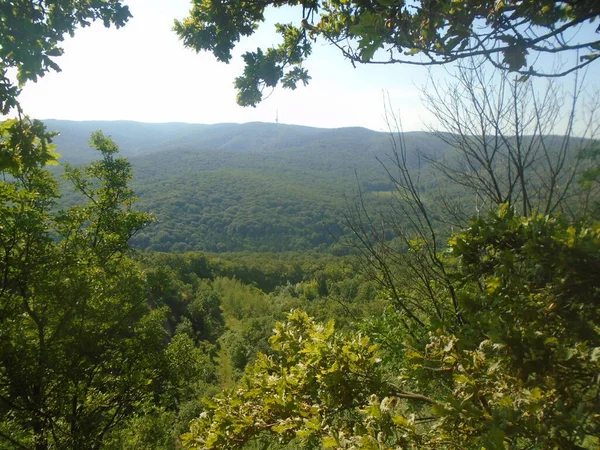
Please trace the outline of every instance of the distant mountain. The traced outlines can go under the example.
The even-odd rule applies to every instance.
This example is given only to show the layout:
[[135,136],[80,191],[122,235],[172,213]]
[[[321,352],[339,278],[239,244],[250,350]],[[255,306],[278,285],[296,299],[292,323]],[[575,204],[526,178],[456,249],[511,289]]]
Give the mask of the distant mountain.
[[[100,129],[118,143],[124,156],[130,157],[136,176],[134,187],[140,198],[140,207],[154,213],[158,220],[136,237],[135,244],[142,249],[169,251],[205,250],[220,251],[258,250],[269,251],[324,249],[334,244],[339,222],[347,201],[357,189],[357,176],[363,190],[375,201],[381,200],[377,193],[391,189],[379,159],[385,161],[390,151],[390,135],[362,128],[325,129],[268,123],[226,124],[207,125],[176,123],[154,124],[131,122],[83,122],[46,120],[47,128],[61,133],[54,140],[64,161],[76,164],[88,162],[96,157],[87,144],[91,132]],[[408,149],[420,149],[430,154],[442,155],[448,147],[439,140],[423,132],[405,134]]]
[[[389,134],[358,127],[327,129],[291,125],[255,122],[242,124],[226,123],[212,125],[180,123],[144,123],[128,121],[72,121],[48,119],[44,121],[49,131],[56,131],[60,133],[54,140],[64,160],[73,163],[87,162],[95,158],[94,151],[87,145],[92,132],[99,130],[112,137],[119,145],[124,156],[130,157],[171,150],[179,150],[219,149],[240,152],[275,152],[284,150],[305,148],[313,152],[319,149],[324,150],[331,147],[338,149],[344,148],[351,153],[379,154],[385,149],[389,150]],[[423,145],[441,149],[446,147],[436,139],[423,132],[407,133],[407,144],[412,145]]]

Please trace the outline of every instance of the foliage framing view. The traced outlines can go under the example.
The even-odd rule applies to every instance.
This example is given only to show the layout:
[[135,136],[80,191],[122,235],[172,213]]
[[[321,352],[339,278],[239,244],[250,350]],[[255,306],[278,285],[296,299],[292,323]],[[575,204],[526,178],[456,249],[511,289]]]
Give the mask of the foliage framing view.
[[[457,149],[454,161],[431,161],[440,174],[476,195],[478,217],[465,218],[464,197],[433,194],[424,189],[410,164],[403,134],[394,135],[385,173],[394,189],[387,210],[372,212],[362,192],[346,212],[344,223],[353,233],[354,259],[306,255],[242,255],[234,262],[197,253],[132,255],[128,241],[152,218],[133,209],[132,172],[128,161],[118,156],[118,145],[98,131],[90,139],[102,159],[83,167],[65,167],[64,178],[85,200],[69,208],[58,207],[58,183],[47,167],[57,162],[51,135],[40,122],[22,116],[17,103],[18,90],[6,73],[16,67],[20,84],[52,69],[62,35],[95,19],[121,26],[129,13],[118,1],[93,2],[13,1],[2,3],[2,56],[0,100],[3,109],[16,108],[20,116],[0,126],[0,265],[0,449],[90,448],[151,449],[160,448],[292,448],[591,449],[600,446],[600,227],[598,223],[598,141],[587,140],[578,155],[569,155],[569,145],[554,147],[543,130],[552,110],[534,106],[533,135],[522,124],[521,91],[516,84],[507,92],[515,107],[508,123],[491,114],[469,123],[469,105],[445,125],[479,127],[495,133],[444,135]],[[554,23],[576,24],[597,16],[596,3],[539,2],[539,9],[523,10],[520,3],[498,2],[498,30],[489,11],[475,8],[467,19],[486,18],[493,30],[521,33],[501,20],[506,11],[552,32]],[[432,27],[419,25],[422,33],[448,28],[434,19],[454,17],[446,2],[423,3]],[[232,24],[249,33],[262,15],[262,6],[240,4]],[[268,63],[253,81],[275,84],[283,72],[270,72],[280,55],[267,53]],[[351,15],[395,5],[330,4]],[[500,46],[504,68],[522,70],[523,60]],[[304,71],[292,69],[284,85],[307,79]],[[300,37],[318,32],[305,16]],[[357,45],[376,48],[367,29]],[[285,63],[300,61],[309,49],[286,56]],[[467,93],[479,80],[459,79]],[[492,90],[482,104],[504,99]],[[338,323],[313,320],[300,307],[321,319],[337,318]],[[453,234],[439,224],[451,224],[463,230]],[[260,99],[250,84],[249,104]],[[410,45],[428,56],[446,56]],[[540,11],[552,20],[538,24]],[[438,34],[429,44],[446,44]],[[384,27],[396,34],[394,21]]]
[[146,304],[143,280],[136,265],[127,256],[128,240],[150,220],[149,215],[131,210],[132,192],[127,185],[132,175],[129,163],[117,155],[118,147],[100,133],[93,134],[91,142],[101,153],[103,159],[84,168],[67,168],[65,176],[88,200],[87,204],[56,212],[54,206],[58,196],[57,183],[44,166],[55,161],[50,140],[41,123],[13,119],[2,123],[0,142],[2,151],[1,228],[2,270],[0,324],[2,331],[0,342],[1,418],[0,435],[5,442],[20,448],[100,448],[107,433],[151,397],[156,360],[163,341],[162,323],[164,314],[159,308],[150,313]]
[[[295,89],[299,82],[307,84],[311,76],[301,64],[311,55],[313,43],[320,39],[338,48],[341,54],[353,64],[389,64],[438,65],[475,57],[483,57],[497,68],[529,76],[561,76],[585,67],[600,55],[600,28],[588,38],[573,42],[571,38],[586,22],[594,22],[600,14],[600,5],[593,1],[562,1],[548,0],[522,1],[470,0],[466,1],[444,0],[428,1],[359,0],[227,2],[211,0],[193,0],[193,7],[188,18],[175,22],[175,30],[186,46],[196,51],[209,50],[219,61],[230,62],[232,49],[242,37],[252,35],[264,18],[266,7],[300,6],[298,24],[276,24],[276,31],[283,38],[280,45],[243,54],[245,68],[243,74],[234,81],[238,91],[237,102],[244,106],[255,106],[261,101],[263,88],[274,88],[280,81],[284,88]],[[540,54],[560,54],[579,50],[579,60],[566,68],[547,72],[535,69],[533,61]]]
[[[50,70],[61,71],[54,59],[64,53],[60,45],[66,34],[73,36],[76,28],[88,26],[95,20],[101,20],[107,28],[112,24],[118,28],[123,26],[131,16],[128,7],[118,0],[100,0],[92,2],[84,2],[77,0],[58,1],[46,0],[33,2],[28,0],[12,0],[1,2],[0,11],[0,114],[6,114],[18,105],[17,98],[21,88],[27,81],[35,81]],[[8,72],[12,67],[17,69],[17,84]]]

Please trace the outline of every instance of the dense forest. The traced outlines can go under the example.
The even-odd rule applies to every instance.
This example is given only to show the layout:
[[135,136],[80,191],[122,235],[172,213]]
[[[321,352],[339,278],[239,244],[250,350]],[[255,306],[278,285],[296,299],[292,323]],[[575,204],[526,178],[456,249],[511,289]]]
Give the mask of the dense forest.
[[[392,63],[403,63],[396,55],[424,54],[435,65],[459,60],[449,82],[424,91],[424,100],[438,121],[430,132],[404,133],[400,121],[387,109],[389,134],[359,128],[323,129],[264,123],[203,125],[169,123],[40,121],[26,116],[18,100],[23,85],[57,69],[63,36],[96,20],[121,28],[132,16],[121,1],[10,1],[0,6],[0,111],[11,116],[0,123],[0,449],[158,449],[294,449],[591,450],[600,448],[600,183],[599,98],[586,89],[585,77],[576,78],[572,92],[531,78],[542,73],[527,67],[527,53],[590,49],[570,71],[578,71],[597,58],[598,42],[573,45],[561,33],[600,16],[596,4],[543,1],[533,9],[525,2],[420,2],[416,12],[392,2],[303,2],[301,27],[277,25],[283,44],[244,55],[245,73],[235,80],[240,105],[257,105],[266,86],[292,88],[311,79],[302,65],[318,37],[328,39],[352,62],[371,63],[386,48]],[[252,34],[267,4],[297,6],[297,2],[230,3],[193,0],[190,18],[175,22],[175,30],[187,48],[212,51],[219,61],[228,61],[240,36]],[[523,26],[547,33],[534,38],[519,31]],[[483,41],[474,23],[487,23]]]
[[[94,131],[90,143],[102,159],[81,165],[67,144],[59,163],[48,171],[37,163],[57,158],[43,123],[10,121],[4,124],[5,140],[15,131],[29,140],[28,152],[5,169],[3,225],[4,370],[2,448],[26,447],[166,449],[173,448],[347,448],[402,445],[411,448],[503,448],[506,441],[559,449],[574,443],[589,449],[597,447],[595,375],[600,357],[597,327],[600,229],[592,224],[597,212],[596,141],[575,139],[567,151],[584,155],[579,159],[568,156],[567,170],[578,170],[568,201],[559,216],[515,213],[525,204],[549,198],[542,190],[528,198],[516,188],[513,203],[493,201],[445,246],[449,222],[460,228],[462,201],[473,207],[467,186],[444,185],[438,172],[464,156],[437,136],[385,135],[387,147],[361,152],[345,146],[270,149],[174,149],[144,152],[132,138],[129,142],[138,155],[123,159],[114,140]],[[227,125],[229,137],[248,126]],[[72,131],[62,133],[64,142],[77,142]],[[430,142],[429,151],[418,152],[416,143]],[[499,185],[506,171],[491,171]],[[550,135],[545,139],[556,148],[560,140]],[[556,434],[546,434],[541,427],[556,427]],[[268,130],[281,125],[250,124]],[[159,251],[143,242],[162,243]],[[42,360],[19,357],[39,354]],[[94,126],[84,122],[71,129]],[[372,135],[367,129],[350,132]]]
[[[222,124],[209,126],[185,124],[151,124],[111,122],[73,122],[49,120],[45,122],[50,130],[60,132],[55,141],[61,153],[61,162],[75,164],[87,161],[93,156],[86,137],[99,126],[116,139],[127,134],[123,154],[129,156],[136,177],[132,185],[139,199],[139,207],[155,215],[157,221],[137,234],[132,243],[135,248],[156,251],[306,251],[316,249],[331,249],[339,240],[342,229],[340,220],[347,205],[359,189],[365,192],[373,209],[383,206],[393,186],[387,178],[382,163],[391,153],[389,134],[354,128],[332,130],[276,124]],[[448,148],[447,144],[433,136],[418,132],[408,134],[406,138],[415,149],[410,163],[416,167],[418,163],[417,150],[440,159]],[[65,190],[65,202],[72,201]]]

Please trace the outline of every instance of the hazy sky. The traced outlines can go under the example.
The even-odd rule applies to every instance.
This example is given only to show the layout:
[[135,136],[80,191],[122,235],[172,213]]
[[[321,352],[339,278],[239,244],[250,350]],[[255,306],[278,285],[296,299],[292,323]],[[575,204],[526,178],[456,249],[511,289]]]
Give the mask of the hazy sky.
[[[395,110],[400,110],[405,130],[418,130],[433,120],[421,104],[418,89],[427,79],[427,68],[408,66],[360,66],[355,69],[334,48],[318,43],[306,66],[313,78],[308,86],[292,91],[278,88],[256,108],[241,108],[235,102],[234,78],[243,71],[240,55],[259,46],[266,47],[276,38],[272,25],[276,22],[298,22],[299,14],[289,10],[272,11],[256,36],[242,42],[236,49],[231,64],[218,63],[211,54],[197,54],[185,48],[171,29],[174,19],[185,17],[190,6],[189,0],[127,0],[134,18],[122,29],[106,29],[99,24],[77,30],[75,37],[64,42],[65,55],[57,60],[63,72],[48,74],[37,82],[26,85],[20,100],[23,108],[31,117],[82,120],[131,120],[151,122],[180,122],[203,123],[263,121],[273,123],[278,112],[280,122],[321,127],[362,126],[377,130],[387,129],[383,114],[383,91],[388,92]],[[437,68],[433,74],[438,80],[444,76],[445,69]]]

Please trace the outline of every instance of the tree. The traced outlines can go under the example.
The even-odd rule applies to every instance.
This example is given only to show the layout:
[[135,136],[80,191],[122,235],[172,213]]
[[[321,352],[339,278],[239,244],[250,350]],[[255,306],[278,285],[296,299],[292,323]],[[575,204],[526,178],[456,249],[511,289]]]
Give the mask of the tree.
[[456,440],[469,439],[468,433],[462,433],[454,426],[466,419],[481,431],[486,430],[487,448],[501,448],[506,444],[515,448],[597,448],[600,429],[597,400],[600,393],[596,379],[600,365],[600,350],[598,265],[594,260],[600,256],[600,235],[597,223],[589,227],[572,225],[563,219],[554,219],[544,215],[519,217],[507,205],[487,217],[473,220],[467,230],[450,240],[452,255],[461,259],[456,276],[464,284],[461,290],[461,307],[467,324],[451,338],[439,338],[439,345],[430,345],[426,352],[417,357],[424,372],[431,373],[433,367],[453,374],[455,402],[450,401],[448,430],[454,430]]
[[527,218],[518,217],[506,206],[486,217],[473,220],[470,229],[451,238],[449,250],[459,262],[452,276],[459,286],[457,292],[464,321],[459,326],[452,320],[431,325],[424,339],[415,340],[406,335],[402,355],[390,353],[363,335],[348,336],[335,330],[333,324],[317,324],[300,311],[288,315],[287,322],[278,324],[271,339],[274,356],[260,355],[238,386],[207,401],[207,409],[191,426],[190,432],[182,437],[186,449],[242,449],[254,440],[297,444],[298,448],[375,449],[576,449],[597,448],[600,429],[600,388],[597,381],[600,368],[599,295],[600,228],[577,227],[543,215]]
[[[437,65],[475,56],[485,57],[497,67],[526,75],[561,76],[586,66],[599,56],[600,40],[592,34],[573,42],[573,36],[585,23],[594,21],[600,13],[600,8],[594,1],[570,2],[547,0],[532,2],[477,0],[462,2],[447,0],[408,2],[378,1],[267,1],[235,4],[210,0],[193,0],[190,16],[182,21],[175,21],[175,30],[186,46],[197,51],[209,50],[221,61],[228,62],[231,58],[231,51],[241,37],[252,35],[262,20],[267,7],[303,6],[299,25],[278,24],[275,31],[283,37],[283,43],[264,51],[260,48],[243,56],[246,66],[243,75],[236,79],[239,105],[254,106],[261,100],[263,87],[275,87],[280,81],[285,88],[295,89],[298,83],[308,83],[310,77],[301,64],[311,55],[312,44],[320,38],[337,47],[351,63]],[[39,2],[24,0],[11,0],[0,5],[0,112],[7,114],[9,110],[18,106],[17,98],[23,83],[36,79],[51,70],[61,70],[54,59],[63,53],[59,45],[66,34],[73,35],[77,26],[86,26],[99,19],[107,26],[122,27],[132,15],[121,0],[101,0],[96,2],[43,0]],[[558,54],[575,50],[579,59],[568,68],[546,72],[534,69],[533,64],[528,64],[527,55]],[[17,68],[16,84],[9,72],[10,68]]]
[[587,205],[578,199],[581,190],[576,180],[581,178],[584,166],[581,156],[586,154],[597,145],[598,132],[600,124],[598,115],[599,93],[584,92],[585,74],[576,74],[572,91],[568,93],[552,80],[548,80],[543,84],[509,79],[508,74],[494,70],[487,74],[479,61],[472,60],[460,64],[448,83],[441,83],[431,78],[421,92],[427,107],[438,122],[431,132],[454,150],[446,157],[440,158],[435,155],[422,155],[439,176],[449,182],[442,185],[442,189],[460,186],[465,190],[458,195],[468,198],[468,207],[442,193],[439,197],[456,224],[464,224],[473,214],[495,210],[505,202],[526,216],[535,211],[545,214],[567,213],[573,216],[584,214]]
[[24,118],[5,121],[0,129],[0,274],[0,448],[99,448],[110,432],[152,398],[165,336],[163,310],[149,311],[146,300],[144,279],[137,266],[128,258],[128,240],[151,219],[149,215],[132,209],[135,199],[128,185],[133,173],[127,160],[118,157],[118,146],[99,132],[92,136],[91,144],[101,152],[102,159],[82,168],[66,168],[65,177],[88,202],[57,212],[58,183],[45,167],[55,161],[51,137],[41,123]]
[[[29,0],[8,0],[0,3],[0,114],[7,114],[13,108],[18,106],[17,98],[21,87],[28,81],[35,81],[50,70],[61,71],[54,59],[64,53],[59,45],[66,34],[73,36],[76,26],[87,26],[96,20],[101,20],[107,28],[113,23],[117,28],[124,25],[131,16],[128,8],[119,0],[99,0],[92,2],[77,0],[43,0],[34,2]],[[16,68],[16,84],[9,72],[11,68]]]
[[[600,6],[594,1],[569,1],[541,0],[525,2],[514,1],[472,0],[458,2],[450,0],[424,0],[413,2],[383,0],[281,1],[240,2],[236,3],[207,0],[194,0],[189,18],[175,22],[175,30],[186,46],[196,51],[209,50],[221,61],[228,62],[235,44],[243,37],[252,35],[262,21],[267,7],[302,6],[299,24],[276,24],[276,30],[282,37],[283,43],[265,50],[244,53],[245,70],[235,81],[240,106],[254,106],[261,101],[263,88],[275,87],[280,81],[285,88],[295,89],[299,82],[307,83],[310,78],[302,64],[311,54],[313,42],[321,39],[335,46],[353,64],[388,64],[439,65],[466,58],[482,56],[499,68],[527,76],[534,75],[553,77],[565,75],[588,65],[600,55],[600,38],[593,34],[573,40],[573,36],[585,23],[594,21],[600,14]],[[534,69],[532,61],[540,54],[560,54],[576,50],[578,60],[567,68],[546,72]],[[533,55],[528,63],[527,54]]]
[[274,355],[270,357],[260,354],[239,385],[207,402],[208,410],[191,424],[191,432],[183,437],[185,448],[204,449],[228,449],[241,448],[250,441],[272,433],[287,442],[297,437],[302,442],[318,441],[328,429],[366,400],[366,396],[380,383],[377,369],[376,348],[364,337],[356,337],[344,340],[335,332],[333,322],[324,325],[316,323],[303,312],[296,311],[288,314],[287,323],[278,323],[270,340]]
[[594,193],[600,188],[600,165],[597,163],[600,156],[600,146],[595,146],[597,147],[587,149],[578,156],[581,159],[589,163],[588,167],[583,172],[580,180],[579,181],[585,192],[585,198],[586,210],[589,210],[589,215],[592,217],[600,217],[600,201],[597,196],[591,195]]
[[[550,80],[541,88],[530,80],[510,80],[506,73],[496,70],[487,74],[478,60],[459,63],[456,73],[444,84],[432,80],[421,90],[427,106],[436,118],[437,126],[431,132],[449,146],[443,154],[428,154],[416,149],[407,149],[400,118],[386,104],[386,116],[390,130],[391,152],[379,161],[386,170],[390,188],[385,204],[376,211],[369,207],[361,191],[346,211],[344,220],[351,233],[349,244],[356,250],[363,271],[378,284],[392,306],[403,312],[399,317],[404,329],[418,336],[433,321],[446,321],[453,315],[459,324],[461,316],[455,281],[450,275],[451,267],[441,256],[451,228],[462,229],[468,226],[473,216],[495,211],[504,203],[525,217],[538,213],[549,215],[564,214],[573,219],[593,218],[595,203],[598,198],[598,186],[594,178],[594,150],[598,144],[598,95],[583,91],[584,75],[576,74],[572,93],[566,93]],[[576,130],[583,135],[574,136]]]

